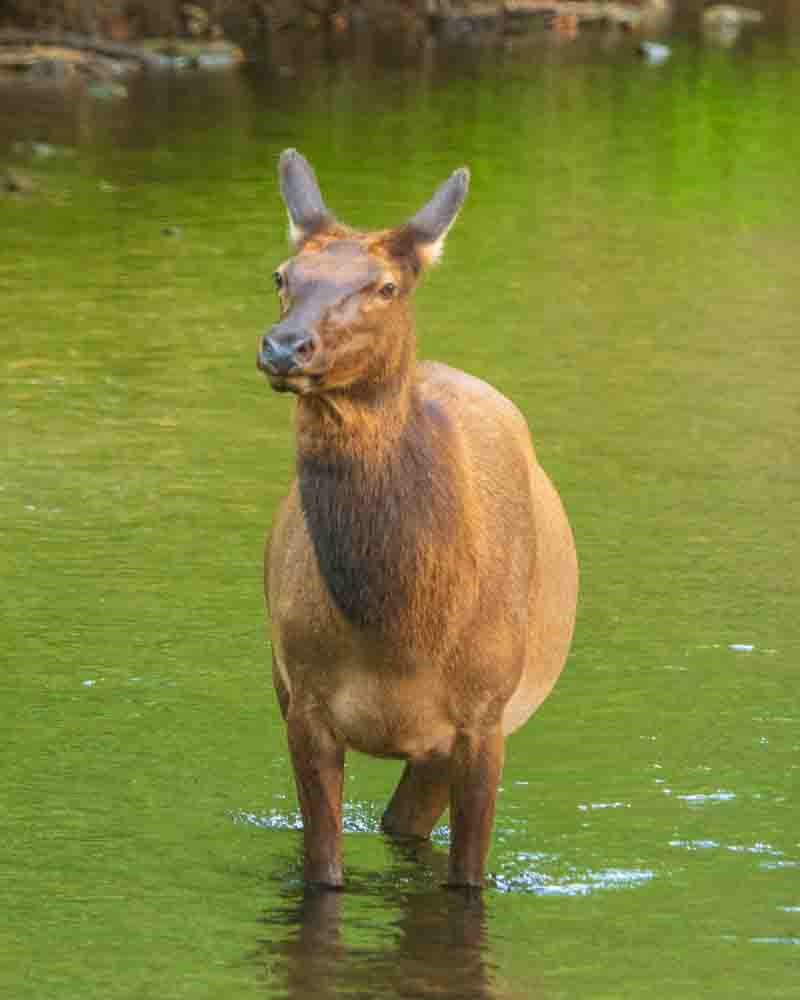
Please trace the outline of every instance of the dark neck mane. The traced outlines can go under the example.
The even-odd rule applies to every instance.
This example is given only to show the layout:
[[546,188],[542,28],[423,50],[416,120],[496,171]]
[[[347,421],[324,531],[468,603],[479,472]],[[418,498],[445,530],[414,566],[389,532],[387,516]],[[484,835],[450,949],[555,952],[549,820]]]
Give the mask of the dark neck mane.
[[446,567],[452,565],[463,503],[459,492],[452,429],[437,404],[420,401],[412,384],[406,393],[397,393],[379,419],[362,405],[348,401],[344,427],[316,402],[316,415],[308,407],[302,414],[303,433],[299,436],[298,477],[303,511],[321,573],[331,597],[343,616],[354,625],[385,631],[430,626],[424,619],[436,609],[439,616],[449,603],[447,591],[458,584]]

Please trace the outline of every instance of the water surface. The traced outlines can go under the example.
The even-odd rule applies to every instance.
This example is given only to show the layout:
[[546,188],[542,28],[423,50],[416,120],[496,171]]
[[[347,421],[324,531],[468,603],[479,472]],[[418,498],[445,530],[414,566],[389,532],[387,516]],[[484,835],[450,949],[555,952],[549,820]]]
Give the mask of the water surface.
[[[318,67],[299,80],[242,73],[143,81],[119,104],[71,103],[49,90],[0,91],[0,157],[36,180],[36,194],[0,200],[3,414],[7,445],[0,460],[5,725],[0,980],[15,1000],[226,997],[679,998],[787,998],[797,993],[800,929],[797,574],[800,479],[797,460],[800,284],[796,260],[800,227],[798,43],[766,38],[726,52],[679,43],[661,68],[637,62],[631,49],[570,48],[432,58],[411,67],[377,71],[365,62]],[[510,741],[484,899],[442,892],[447,830],[416,852],[390,845],[376,829],[399,766],[352,756],[347,775],[346,893],[305,899],[299,883],[299,824],[281,723],[268,681],[260,579],[262,538],[293,467],[289,400],[269,393],[253,364],[259,332],[276,316],[269,274],[286,253],[284,212],[275,185],[276,156],[292,144],[314,161],[330,206],[356,226],[402,222],[456,165],[470,163],[474,185],[441,265],[417,295],[421,351],[488,379],[519,403],[572,518],[583,568],[580,616],[572,655],[559,686],[532,723]]]

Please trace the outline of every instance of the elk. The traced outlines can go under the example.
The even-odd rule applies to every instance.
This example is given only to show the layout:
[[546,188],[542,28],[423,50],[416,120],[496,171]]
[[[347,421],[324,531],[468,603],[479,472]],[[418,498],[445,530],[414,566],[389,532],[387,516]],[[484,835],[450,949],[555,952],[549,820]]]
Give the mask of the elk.
[[548,695],[563,667],[573,632],[577,594],[577,563],[572,534],[559,497],[536,459],[525,419],[512,403],[487,383],[440,363],[418,363],[410,297],[423,270],[439,258],[445,238],[466,197],[470,174],[465,167],[454,172],[419,212],[398,228],[363,233],[344,225],[326,208],[312,166],[291,148],[279,157],[279,183],[288,214],[293,255],[275,271],[281,318],[261,339],[256,363],[275,391],[296,393],[297,474],[275,517],[265,557],[265,592],[272,625],[273,681],[285,724],[303,824],[304,878],[309,886],[334,888],[342,886],[342,798],[345,751],[406,761],[399,783],[381,820],[385,833],[402,838],[427,838],[448,805],[451,835],[448,886],[481,887],[490,840],[506,736],[523,724]]

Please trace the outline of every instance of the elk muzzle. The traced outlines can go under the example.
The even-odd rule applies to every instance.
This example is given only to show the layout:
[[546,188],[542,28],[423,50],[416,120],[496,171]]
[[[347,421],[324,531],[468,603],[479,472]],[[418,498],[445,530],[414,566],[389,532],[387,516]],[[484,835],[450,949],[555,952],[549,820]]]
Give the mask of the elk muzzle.
[[276,388],[283,387],[283,380],[290,377],[302,375],[317,352],[319,346],[318,339],[314,334],[302,329],[281,329],[279,325],[271,329],[263,338],[257,360],[258,368],[270,377]]

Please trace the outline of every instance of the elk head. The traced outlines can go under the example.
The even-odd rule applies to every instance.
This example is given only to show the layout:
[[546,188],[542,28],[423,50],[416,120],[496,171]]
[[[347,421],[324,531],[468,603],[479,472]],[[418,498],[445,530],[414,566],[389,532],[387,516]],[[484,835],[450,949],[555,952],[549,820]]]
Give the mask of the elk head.
[[281,189],[289,218],[290,240],[295,253],[273,273],[281,308],[280,320],[263,335],[257,362],[274,389],[306,395],[321,395],[334,392],[370,394],[403,375],[413,364],[415,345],[409,298],[423,269],[440,257],[446,235],[466,196],[469,179],[467,168],[456,170],[417,214],[399,228],[362,234],[338,222],[325,205],[311,166],[300,154],[290,148],[281,155],[279,166]]

